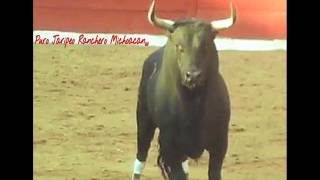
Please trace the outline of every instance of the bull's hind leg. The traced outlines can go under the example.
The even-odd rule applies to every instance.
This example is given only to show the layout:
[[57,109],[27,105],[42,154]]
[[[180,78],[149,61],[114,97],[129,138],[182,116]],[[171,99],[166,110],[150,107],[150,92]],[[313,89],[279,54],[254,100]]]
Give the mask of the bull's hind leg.
[[155,129],[156,127],[148,116],[140,114],[139,110],[138,109],[137,118],[137,144],[137,148],[136,161],[135,159],[133,174],[132,179],[135,180],[139,180],[145,165],[145,162],[147,158],[149,148],[154,135]]

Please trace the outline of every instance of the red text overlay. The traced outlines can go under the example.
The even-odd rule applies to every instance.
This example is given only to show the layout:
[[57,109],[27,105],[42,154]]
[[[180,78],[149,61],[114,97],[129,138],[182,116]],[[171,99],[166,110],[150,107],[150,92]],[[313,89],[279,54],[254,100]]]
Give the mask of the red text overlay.
[[34,40],[34,44],[45,44],[60,45],[64,45],[65,48],[69,45],[79,44],[82,45],[138,45],[149,46],[149,42],[144,38],[136,37],[132,37],[125,35],[115,35],[115,34],[110,37],[104,37],[97,35],[94,37],[91,36],[89,37],[83,34],[82,34],[75,38],[76,37],[68,37],[62,36],[58,34],[56,34],[51,37],[53,38],[41,37],[40,35],[36,35]]

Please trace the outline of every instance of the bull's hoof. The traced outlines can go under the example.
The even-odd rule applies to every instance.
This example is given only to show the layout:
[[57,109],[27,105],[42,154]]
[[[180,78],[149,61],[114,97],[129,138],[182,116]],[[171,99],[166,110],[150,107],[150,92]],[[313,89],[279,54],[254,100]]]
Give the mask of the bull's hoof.
[[134,174],[132,178],[132,180],[140,180],[141,175],[139,174]]

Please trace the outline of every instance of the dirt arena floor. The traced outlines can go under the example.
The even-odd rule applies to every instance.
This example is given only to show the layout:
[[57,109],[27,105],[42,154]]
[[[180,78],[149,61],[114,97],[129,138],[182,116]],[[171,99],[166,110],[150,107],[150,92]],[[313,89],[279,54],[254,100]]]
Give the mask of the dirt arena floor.
[[[34,180],[130,180],[136,150],[136,135],[135,112],[137,96],[137,92],[143,60],[156,48],[113,46],[70,46],[66,48],[55,46],[35,45],[34,50],[34,122],[33,126],[34,134]],[[286,107],[286,51],[256,52],[220,51],[220,69],[227,83],[231,95],[232,107],[229,147],[223,168],[223,180],[286,180]],[[162,180],[160,171],[156,165],[157,143],[154,139],[143,175],[143,180]],[[198,162],[190,161],[190,180],[207,180],[207,164],[208,154],[204,153]]]

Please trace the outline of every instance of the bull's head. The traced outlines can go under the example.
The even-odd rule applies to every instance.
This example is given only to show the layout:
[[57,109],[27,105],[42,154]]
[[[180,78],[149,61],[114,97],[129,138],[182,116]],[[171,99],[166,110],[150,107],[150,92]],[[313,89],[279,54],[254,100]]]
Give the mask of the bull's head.
[[213,45],[213,41],[215,37],[218,32],[229,28],[235,23],[236,17],[236,9],[231,5],[231,15],[229,18],[210,22],[210,23],[199,20],[193,19],[182,20],[178,21],[174,21],[157,17],[155,11],[155,1],[153,0],[148,13],[148,19],[151,24],[155,26],[168,31],[168,41],[167,46],[171,46],[170,47],[177,63],[181,78],[182,84],[188,88],[192,89],[203,84],[206,80],[209,62],[213,60],[216,54],[216,50]]

